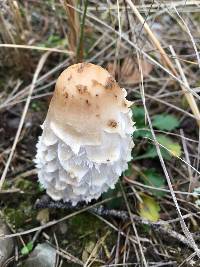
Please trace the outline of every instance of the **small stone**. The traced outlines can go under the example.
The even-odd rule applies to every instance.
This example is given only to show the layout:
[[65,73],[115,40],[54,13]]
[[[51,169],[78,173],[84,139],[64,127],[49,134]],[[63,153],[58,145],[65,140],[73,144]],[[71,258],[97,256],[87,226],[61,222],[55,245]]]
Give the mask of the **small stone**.
[[23,266],[26,267],[40,267],[38,266],[47,267],[54,267],[56,263],[56,250],[46,243],[41,243],[43,244],[38,244],[33,251],[29,256],[29,258],[24,262]]
[[[11,257],[14,250],[14,242],[13,238],[10,238],[4,239],[0,237],[0,266],[3,266],[3,263],[5,263],[5,261]],[[0,221],[0,236],[4,235],[8,235],[12,233],[11,232],[9,228],[6,223],[1,220]]]

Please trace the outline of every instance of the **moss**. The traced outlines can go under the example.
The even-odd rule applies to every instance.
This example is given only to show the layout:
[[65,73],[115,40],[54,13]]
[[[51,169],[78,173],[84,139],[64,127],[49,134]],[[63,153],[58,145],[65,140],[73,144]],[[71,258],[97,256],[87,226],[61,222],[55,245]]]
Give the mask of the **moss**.
[[46,111],[48,107],[47,103],[41,100],[35,99],[37,100],[32,101],[31,106],[30,104],[30,109],[34,112],[46,112]]
[[[75,216],[69,220],[68,229],[68,240],[71,245],[71,241],[74,242],[76,249],[76,253],[78,252],[77,249],[79,246],[79,253],[81,253],[88,242],[93,242],[96,244],[97,240],[103,236],[104,236],[106,232],[110,229],[105,223],[101,221],[96,217],[91,214],[87,213],[83,213]],[[106,240],[106,245],[110,248],[112,248],[115,243],[117,239],[117,234],[113,231],[108,237]]]
[[[13,228],[17,229],[21,227],[29,227],[29,225],[30,221],[32,226],[36,224],[35,216],[36,218],[36,212],[37,212],[33,207],[34,202],[35,204],[36,199],[40,193],[38,183],[36,183],[27,179],[19,178],[14,181],[11,180],[5,184],[4,188],[8,187],[9,188],[13,186],[14,188],[18,188],[24,192],[23,194],[17,194],[16,193],[15,198],[11,198],[7,201],[5,203],[3,210],[4,215],[6,219],[13,227]],[[35,192],[34,194],[32,193]]]
[[19,178],[15,183],[15,187],[21,189],[22,191],[26,191],[34,189],[33,188],[33,183],[27,179]]
[[99,231],[104,227],[105,229],[105,224],[104,224],[98,219],[94,216],[88,213],[84,213],[75,216],[69,220],[69,228],[71,231],[76,233],[79,237],[83,237],[91,233]]
[[[36,217],[36,213],[29,201],[22,201],[18,207],[7,207],[3,210],[6,220],[16,229],[26,225],[27,221],[31,220],[33,224],[34,222],[34,218]],[[28,224],[27,225],[28,227]]]

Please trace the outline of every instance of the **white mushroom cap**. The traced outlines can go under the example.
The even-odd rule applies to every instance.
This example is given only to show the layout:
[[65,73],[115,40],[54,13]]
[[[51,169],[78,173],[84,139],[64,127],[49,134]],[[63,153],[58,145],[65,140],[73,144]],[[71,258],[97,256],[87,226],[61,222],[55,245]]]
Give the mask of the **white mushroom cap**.
[[121,173],[127,168],[127,163],[131,158],[131,151],[133,144],[131,135],[134,129],[132,119],[132,114],[130,108],[131,102],[126,100],[126,90],[121,88],[105,69],[99,66],[89,63],[79,63],[71,66],[61,73],[57,81],[55,90],[46,119],[43,125],[43,134],[39,140],[36,161],[39,171],[38,175],[41,182],[47,190],[47,193],[55,199],[62,199],[65,201],[70,201],[74,204],[82,200],[89,201],[100,196],[102,192],[106,191],[109,187],[113,187]]

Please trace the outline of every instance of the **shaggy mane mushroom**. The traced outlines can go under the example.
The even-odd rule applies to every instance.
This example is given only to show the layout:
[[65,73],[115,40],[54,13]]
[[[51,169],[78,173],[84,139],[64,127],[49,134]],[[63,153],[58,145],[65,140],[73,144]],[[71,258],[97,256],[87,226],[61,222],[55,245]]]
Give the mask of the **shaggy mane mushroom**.
[[131,103],[126,98],[126,90],[120,88],[117,83],[106,70],[99,66],[89,63],[80,63],[71,66],[62,72],[57,81],[55,89],[43,127],[43,132],[39,139],[37,146],[36,165],[37,163],[39,181],[46,189],[48,194],[55,200],[71,201],[74,206],[80,201],[84,201],[88,202],[99,197],[104,192],[109,188],[113,188],[119,177],[127,167],[127,163],[131,158],[131,152],[133,145],[131,134],[134,130],[132,119],[132,114],[130,108]]

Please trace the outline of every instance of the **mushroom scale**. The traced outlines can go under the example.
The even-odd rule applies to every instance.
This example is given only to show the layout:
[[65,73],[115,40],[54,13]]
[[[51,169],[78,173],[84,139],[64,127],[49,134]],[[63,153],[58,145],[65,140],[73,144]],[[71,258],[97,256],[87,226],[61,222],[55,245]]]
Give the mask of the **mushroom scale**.
[[101,194],[109,189],[114,187],[119,177],[123,171],[127,169],[127,162],[131,160],[131,151],[134,145],[132,138],[132,134],[135,129],[132,119],[132,113],[130,107],[132,103],[126,100],[126,90],[121,88],[105,69],[99,66],[89,63],[81,63],[70,66],[62,72],[57,81],[55,89],[46,118],[42,126],[43,132],[37,144],[37,152],[35,161],[38,172],[38,177],[40,182],[52,199],[57,200],[69,201],[74,205],[81,201],[89,202],[93,199],[99,198]]

